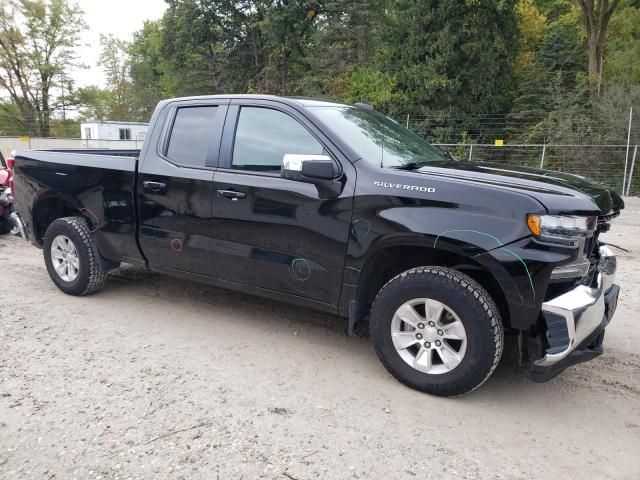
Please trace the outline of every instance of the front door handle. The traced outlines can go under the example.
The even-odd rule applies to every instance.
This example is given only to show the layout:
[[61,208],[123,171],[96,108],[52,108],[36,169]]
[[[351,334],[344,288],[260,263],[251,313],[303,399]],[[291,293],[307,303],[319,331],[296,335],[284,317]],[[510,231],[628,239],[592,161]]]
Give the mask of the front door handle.
[[242,199],[246,197],[246,194],[242,192],[239,192],[231,190],[217,190],[217,195],[223,197],[228,198],[234,201],[237,201],[238,199]]
[[166,184],[161,182],[149,181],[144,181],[143,184],[143,189],[148,190],[156,193],[163,192],[166,190]]

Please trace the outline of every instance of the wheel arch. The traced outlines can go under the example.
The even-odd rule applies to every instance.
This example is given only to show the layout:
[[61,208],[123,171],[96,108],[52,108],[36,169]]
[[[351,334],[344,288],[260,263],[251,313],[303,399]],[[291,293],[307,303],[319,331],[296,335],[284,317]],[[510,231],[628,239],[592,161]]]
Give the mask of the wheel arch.
[[33,240],[38,246],[42,246],[46,230],[52,222],[60,218],[76,216],[84,219],[90,229],[94,229],[95,223],[90,212],[76,199],[72,197],[64,195],[53,195],[39,198],[34,202],[32,210],[33,228]]
[[[360,270],[355,297],[356,312],[351,312],[356,316],[350,320],[354,329],[356,324],[366,322],[372,303],[380,289],[392,278],[401,273],[410,269],[423,266],[438,266],[452,268],[466,274],[478,282],[486,290],[496,303],[505,327],[509,328],[511,324],[511,313],[508,299],[508,294],[502,272],[496,271],[499,265],[492,267],[485,262],[481,263],[474,259],[472,255],[464,255],[465,247],[456,252],[441,248],[433,248],[433,240],[406,239],[402,241],[391,241],[377,247],[368,254]],[[477,252],[477,247],[469,244],[467,250]]]

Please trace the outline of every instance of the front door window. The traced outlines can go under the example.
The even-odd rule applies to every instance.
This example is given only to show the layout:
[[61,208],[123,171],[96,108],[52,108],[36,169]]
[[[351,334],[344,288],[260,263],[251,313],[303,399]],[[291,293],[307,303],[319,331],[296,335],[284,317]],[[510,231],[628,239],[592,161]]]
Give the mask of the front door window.
[[279,172],[284,154],[323,154],[323,146],[297,120],[282,112],[268,108],[256,107],[241,107],[236,132],[232,163],[232,169]]

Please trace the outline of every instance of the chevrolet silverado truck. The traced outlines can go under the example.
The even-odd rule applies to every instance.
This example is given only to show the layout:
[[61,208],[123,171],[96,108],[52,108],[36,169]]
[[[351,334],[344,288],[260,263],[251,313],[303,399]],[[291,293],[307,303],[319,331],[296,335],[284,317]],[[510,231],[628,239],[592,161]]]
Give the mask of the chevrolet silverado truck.
[[505,332],[519,345],[520,361],[533,381],[546,381],[570,366],[601,354],[605,328],[615,312],[619,288],[614,282],[617,258],[598,238],[625,205],[616,193],[583,177],[555,172],[457,160],[365,104],[346,105],[316,100],[247,95],[225,95],[172,99],[158,103],[141,150],[103,150],[16,151],[12,160],[16,223],[23,237],[43,249],[45,265],[54,284],[66,294],[83,295],[97,291],[104,285],[107,272],[124,262],[158,272],[330,312],[346,319],[350,333],[368,330],[378,356],[388,371],[401,382],[417,390],[443,396],[461,395],[478,387],[490,377],[502,355]]

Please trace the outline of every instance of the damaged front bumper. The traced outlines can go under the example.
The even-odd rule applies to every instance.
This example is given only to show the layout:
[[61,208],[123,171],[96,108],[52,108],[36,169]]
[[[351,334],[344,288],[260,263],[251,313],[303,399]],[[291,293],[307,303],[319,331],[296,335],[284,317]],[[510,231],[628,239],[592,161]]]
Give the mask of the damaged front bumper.
[[594,358],[603,352],[602,345],[604,337],[604,332],[616,309],[619,292],[619,286],[614,284],[616,269],[616,258],[608,247],[600,247],[600,260],[598,266],[597,282],[595,286],[580,285],[572,290],[542,304],[542,315],[547,326],[547,336],[548,346],[543,357],[535,361],[529,371],[528,378],[536,382],[544,382],[556,376],[568,367]]

